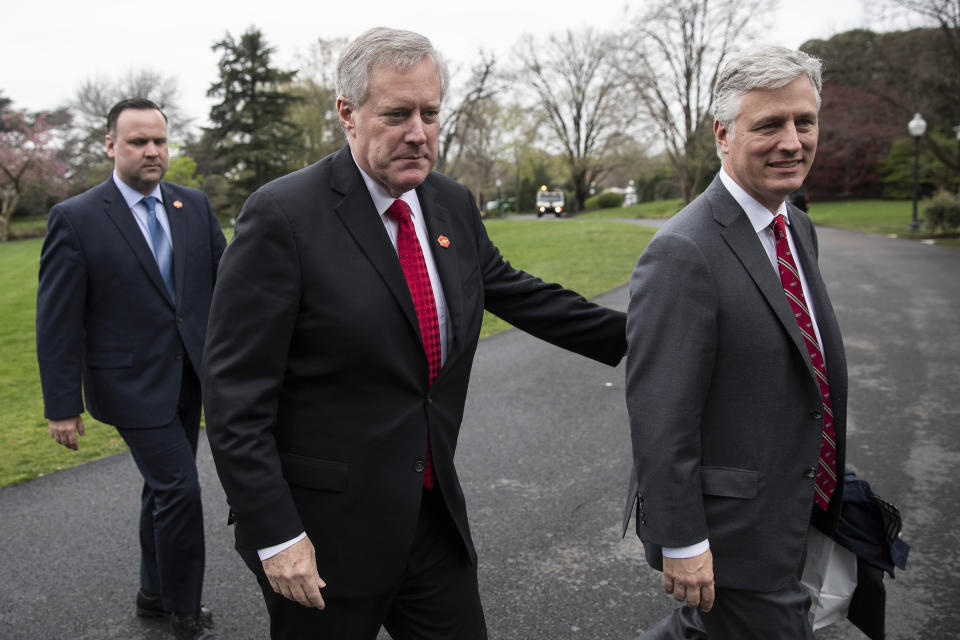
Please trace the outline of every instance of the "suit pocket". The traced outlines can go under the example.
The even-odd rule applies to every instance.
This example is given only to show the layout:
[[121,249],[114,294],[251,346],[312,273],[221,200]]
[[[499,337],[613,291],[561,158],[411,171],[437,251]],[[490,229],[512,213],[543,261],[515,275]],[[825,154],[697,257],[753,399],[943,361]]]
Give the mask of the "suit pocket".
[[758,493],[759,476],[758,472],[750,470],[716,467],[702,467],[700,471],[703,495],[748,499],[756,498]]
[[336,492],[345,491],[347,484],[349,467],[346,463],[308,457],[286,452],[279,452],[284,477],[290,484],[309,489]]
[[132,352],[87,352],[85,356],[86,365],[91,368],[103,368],[107,369],[126,368],[133,367],[134,363],[134,357]]

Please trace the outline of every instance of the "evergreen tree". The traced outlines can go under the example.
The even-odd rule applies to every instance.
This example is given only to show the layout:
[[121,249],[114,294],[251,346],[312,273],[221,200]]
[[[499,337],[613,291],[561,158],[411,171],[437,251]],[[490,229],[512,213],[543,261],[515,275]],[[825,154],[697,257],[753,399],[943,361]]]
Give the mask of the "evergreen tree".
[[302,99],[288,89],[297,72],[280,70],[271,65],[271,56],[274,51],[267,43],[259,29],[250,28],[236,41],[228,32],[224,39],[213,45],[213,50],[222,52],[219,64],[219,80],[211,85],[207,95],[221,100],[211,108],[210,119],[214,126],[205,131],[205,139],[212,147],[219,167],[228,180],[227,204],[236,212],[250,194],[265,183],[292,170],[292,156],[300,141],[301,132],[290,118],[290,107]]

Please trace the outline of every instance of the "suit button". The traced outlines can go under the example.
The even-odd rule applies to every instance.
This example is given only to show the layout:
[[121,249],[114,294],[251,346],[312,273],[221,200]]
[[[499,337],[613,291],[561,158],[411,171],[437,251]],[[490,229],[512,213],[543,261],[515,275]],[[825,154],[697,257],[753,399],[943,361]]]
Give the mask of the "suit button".
[[424,471],[425,467],[425,463],[422,461],[417,461],[414,465],[414,471],[418,473],[422,473]]
[[175,357],[176,360],[182,360],[184,359],[184,355],[182,353],[178,353]]
[[823,416],[822,410],[818,409],[814,409],[810,411],[810,413],[811,417],[816,420],[820,420]]
[[809,478],[814,478],[815,476],[815,468],[811,468],[813,467],[807,469],[805,475]]
[[178,316],[177,321],[178,324],[182,324],[183,322],[183,318],[182,316]]

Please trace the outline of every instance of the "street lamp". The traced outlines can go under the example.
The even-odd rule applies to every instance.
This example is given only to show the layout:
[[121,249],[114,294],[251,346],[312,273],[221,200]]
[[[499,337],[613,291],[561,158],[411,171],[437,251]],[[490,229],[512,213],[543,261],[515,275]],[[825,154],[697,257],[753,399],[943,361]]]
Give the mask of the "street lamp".
[[498,177],[495,182],[497,189],[497,194],[498,210],[502,215],[504,212],[504,204],[502,198],[501,192],[502,180]]
[[921,136],[925,133],[927,124],[920,113],[915,113],[913,117],[907,126],[909,134],[915,139],[915,155],[913,185],[913,200],[912,219],[908,229],[910,231],[916,231],[920,228],[917,216],[918,188],[919,141]]

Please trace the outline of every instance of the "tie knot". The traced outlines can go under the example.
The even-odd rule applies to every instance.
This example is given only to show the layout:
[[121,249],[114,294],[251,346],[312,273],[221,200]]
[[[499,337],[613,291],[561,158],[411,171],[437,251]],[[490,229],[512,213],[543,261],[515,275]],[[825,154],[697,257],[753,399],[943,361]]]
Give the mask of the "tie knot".
[[785,238],[786,234],[786,227],[785,218],[781,213],[775,216],[771,225],[774,231],[775,235],[778,240]]
[[409,205],[405,202],[403,200],[397,199],[389,207],[386,212],[389,216],[399,223],[402,223],[410,219],[411,211]]
[[141,201],[144,205],[149,216],[155,216],[155,209],[157,198],[153,196],[144,196]]

